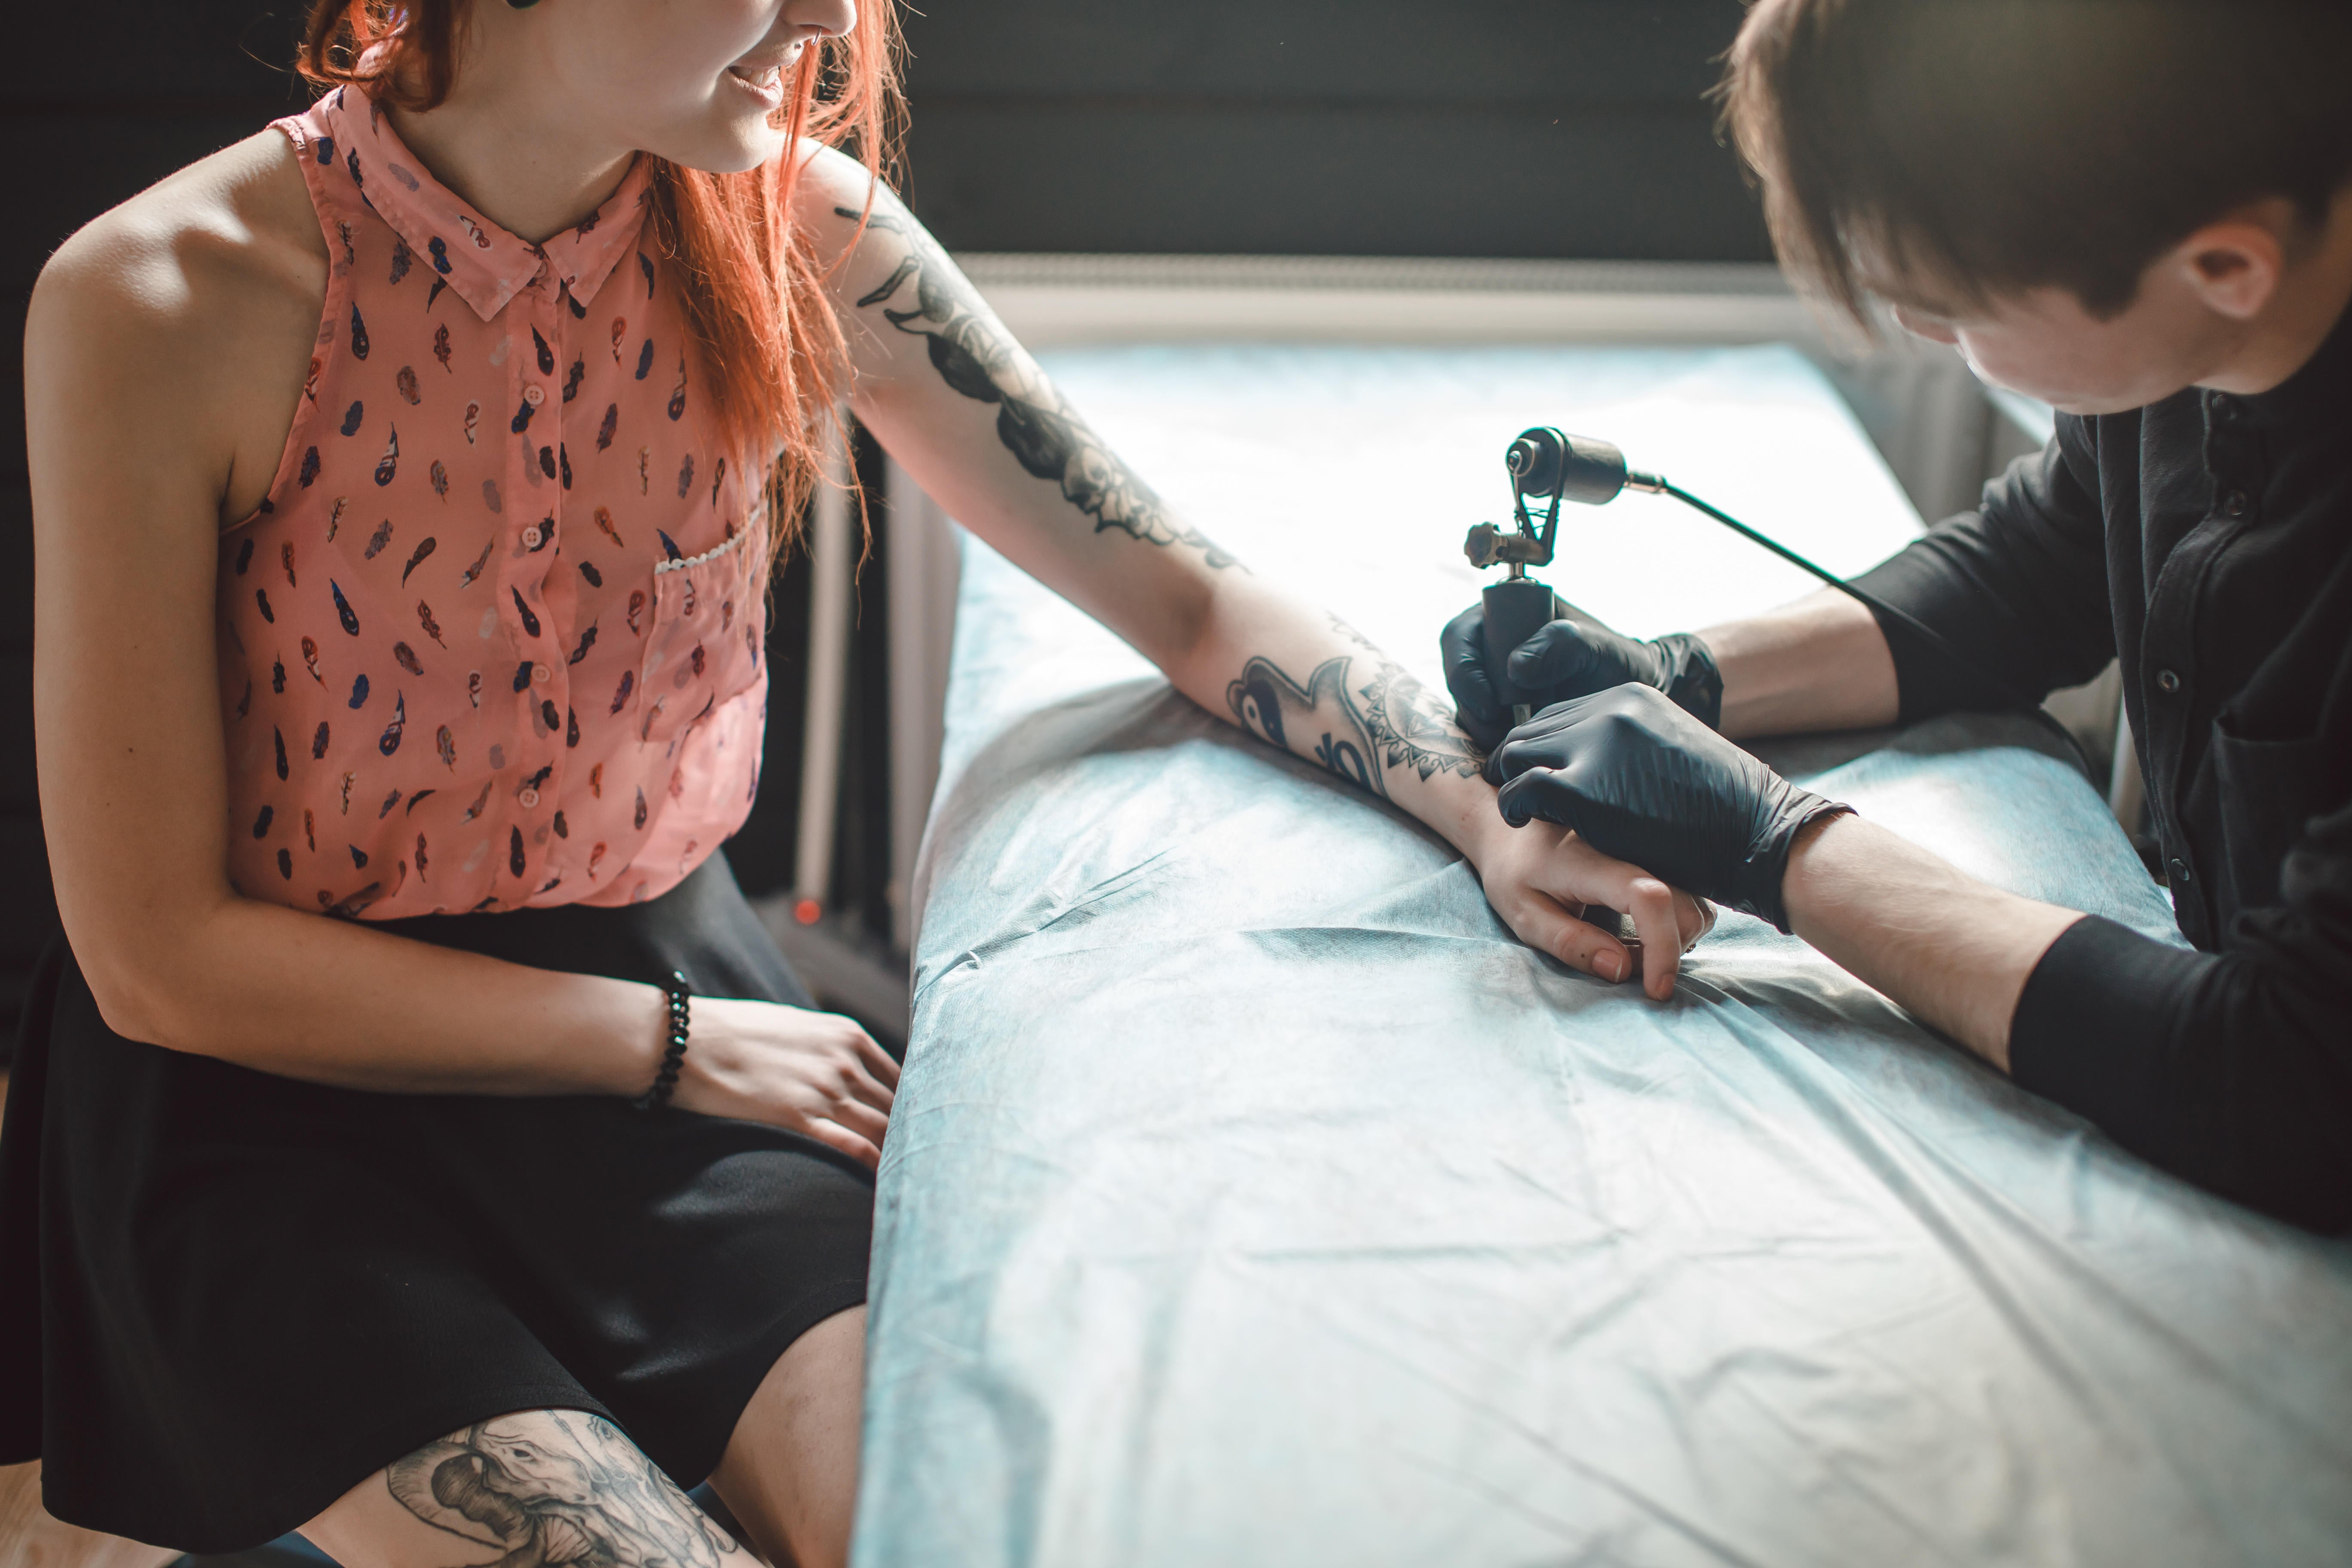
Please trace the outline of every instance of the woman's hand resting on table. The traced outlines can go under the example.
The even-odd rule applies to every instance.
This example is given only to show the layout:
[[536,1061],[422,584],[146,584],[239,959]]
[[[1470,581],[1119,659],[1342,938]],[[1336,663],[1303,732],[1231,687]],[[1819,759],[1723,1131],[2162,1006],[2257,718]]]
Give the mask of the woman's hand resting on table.
[[[1672,887],[1635,867],[1605,856],[1568,830],[1540,820],[1513,829],[1497,816],[1495,829],[1480,838],[1471,854],[1490,904],[1521,940],[1573,968],[1614,983],[1639,973],[1647,995],[1661,1001],[1670,996],[1681,956],[1714,928],[1716,912],[1712,904]],[[1580,918],[1586,905],[1598,905],[1632,917],[1640,944],[1632,952],[1614,933]]]
[[701,1114],[761,1122],[806,1136],[874,1168],[877,1163],[899,1075],[898,1066],[856,1023],[844,1016],[762,1002],[696,996],[692,1001],[691,1039],[671,1103]]

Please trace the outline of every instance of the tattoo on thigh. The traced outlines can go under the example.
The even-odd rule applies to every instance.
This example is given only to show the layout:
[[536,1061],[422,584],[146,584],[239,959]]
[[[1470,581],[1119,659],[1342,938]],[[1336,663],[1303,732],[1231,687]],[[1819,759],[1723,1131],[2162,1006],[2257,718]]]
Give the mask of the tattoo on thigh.
[[[1001,440],[1031,476],[1056,483],[1067,500],[1094,521],[1096,532],[1116,528],[1142,542],[1160,546],[1186,544],[1201,551],[1213,569],[1234,564],[1235,559],[1202,533],[1176,521],[1155,493],[1116,456],[994,321],[957,269],[920,228],[892,212],[876,211],[868,226],[895,236],[907,252],[888,279],[856,302],[860,309],[880,304],[885,319],[900,332],[925,338],[931,364],[951,388],[968,398],[998,405],[997,429]],[[865,215],[856,208],[837,207],[837,216],[856,221]]]
[[1280,749],[1291,750],[1291,735],[1317,735],[1310,752],[1329,773],[1381,798],[1389,798],[1385,769],[1410,766],[1424,782],[1441,770],[1475,777],[1482,762],[1445,710],[1430,700],[1414,678],[1372,649],[1374,672],[1361,686],[1350,686],[1355,666],[1353,656],[1342,655],[1318,664],[1303,683],[1263,656],[1251,658],[1227,690],[1228,706],[1241,725]]
[[585,1412],[555,1410],[511,1415],[477,1424],[394,1462],[385,1473],[392,1496],[424,1522],[499,1552],[488,1568],[711,1568],[741,1551],[608,1420]]

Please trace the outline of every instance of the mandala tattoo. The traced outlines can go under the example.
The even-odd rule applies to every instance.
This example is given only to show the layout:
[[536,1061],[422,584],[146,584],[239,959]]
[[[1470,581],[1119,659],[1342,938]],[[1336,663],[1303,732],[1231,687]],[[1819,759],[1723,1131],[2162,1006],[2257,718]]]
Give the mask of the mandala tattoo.
[[1338,628],[1370,650],[1375,671],[1361,686],[1350,686],[1355,657],[1343,654],[1318,664],[1303,684],[1268,658],[1254,656],[1226,690],[1229,709],[1241,726],[1283,750],[1293,750],[1292,737],[1317,736],[1311,747],[1298,749],[1341,779],[1382,799],[1391,798],[1384,777],[1388,769],[1410,766],[1423,782],[1442,771],[1475,777],[1483,761],[1444,709],[1430,700],[1417,680],[1339,622]]
[[498,1552],[487,1568],[720,1568],[742,1551],[608,1420],[587,1413],[559,1410],[509,1415],[477,1424],[394,1462],[385,1472],[388,1489],[404,1508],[429,1525]]
[[1411,765],[1424,782],[1442,770],[1474,778],[1480,773],[1484,760],[1456,725],[1452,711],[1431,700],[1420,682],[1395,663],[1382,659],[1373,679],[1359,690],[1365,702],[1365,721],[1389,766]]
[[1388,766],[1411,765],[1423,781],[1444,770],[1473,778],[1480,773],[1486,758],[1461,730],[1452,709],[1430,697],[1425,688],[1353,626],[1336,615],[1326,616],[1333,630],[1368,654],[1377,666],[1372,679],[1360,689],[1368,725]]
[[[898,213],[877,210],[867,220],[869,226],[895,236],[906,247],[906,254],[887,279],[856,302],[859,309],[879,305],[893,329],[926,339],[929,360],[947,384],[966,397],[998,405],[997,430],[1003,443],[1031,476],[1055,483],[1071,504],[1094,520],[1097,533],[1112,528],[1156,546],[1188,545],[1201,551],[1213,569],[1233,565],[1236,560],[1204,534],[1176,521],[1149,487],[1123,464],[997,323],[957,268],[921,228]],[[867,215],[845,206],[835,208],[837,216],[855,221]]]

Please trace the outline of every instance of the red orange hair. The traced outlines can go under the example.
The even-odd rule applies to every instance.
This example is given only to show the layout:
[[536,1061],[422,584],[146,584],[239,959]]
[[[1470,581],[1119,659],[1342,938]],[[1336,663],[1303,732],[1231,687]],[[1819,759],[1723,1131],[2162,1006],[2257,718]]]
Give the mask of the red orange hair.
[[[852,32],[803,53],[779,122],[788,136],[784,153],[751,172],[717,174],[652,158],[652,237],[664,261],[675,271],[724,437],[753,470],[770,465],[770,527],[776,560],[782,561],[821,468],[831,414],[845,392],[846,347],[810,240],[789,221],[802,138],[851,152],[878,181],[900,124],[895,0],[864,0]],[[297,68],[319,86],[353,85],[411,110],[429,110],[446,100],[456,79],[460,32],[472,0],[311,0]]]

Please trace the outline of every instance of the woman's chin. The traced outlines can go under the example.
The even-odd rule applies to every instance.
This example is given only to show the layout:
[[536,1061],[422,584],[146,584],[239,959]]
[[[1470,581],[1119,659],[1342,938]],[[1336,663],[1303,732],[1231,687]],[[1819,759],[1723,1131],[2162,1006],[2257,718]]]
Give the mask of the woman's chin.
[[701,133],[664,138],[667,145],[649,147],[647,151],[684,167],[716,174],[740,173],[759,167],[775,158],[785,145],[786,133],[758,113],[730,112],[699,130]]

